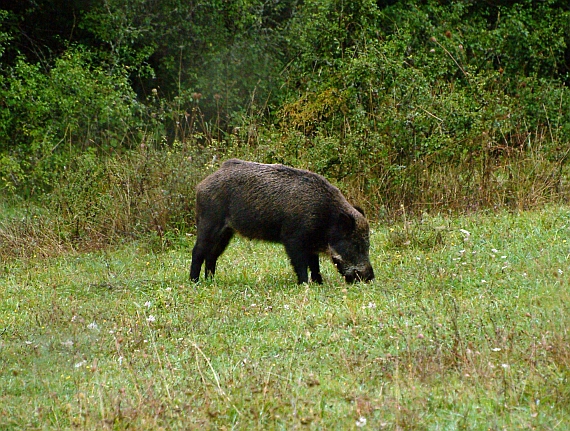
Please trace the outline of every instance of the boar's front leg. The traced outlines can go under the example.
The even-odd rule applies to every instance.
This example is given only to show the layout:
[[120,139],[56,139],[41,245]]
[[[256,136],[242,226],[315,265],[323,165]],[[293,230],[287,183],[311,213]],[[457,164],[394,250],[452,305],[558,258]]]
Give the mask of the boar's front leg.
[[301,247],[300,247],[294,242],[288,242],[284,244],[287,253],[290,259],[292,265],[296,273],[298,279],[297,284],[308,283],[308,268],[310,259],[310,255]]
[[311,272],[311,280],[316,283],[321,284],[324,282],[320,273],[319,261],[319,257],[317,253],[311,253],[313,254],[309,254],[309,260],[308,265]]

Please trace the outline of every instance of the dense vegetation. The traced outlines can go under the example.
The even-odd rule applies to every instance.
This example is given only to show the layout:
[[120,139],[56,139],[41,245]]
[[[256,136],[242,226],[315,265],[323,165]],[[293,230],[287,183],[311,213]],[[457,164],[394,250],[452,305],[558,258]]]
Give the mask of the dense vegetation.
[[160,237],[192,227],[192,193],[194,184],[225,157],[238,156],[265,162],[283,162],[317,171],[340,185],[349,197],[366,208],[373,219],[402,211],[474,210],[487,207],[523,208],[568,197],[568,169],[570,125],[570,5],[562,0],[435,1],[255,0],[225,1],[75,0],[70,2],[39,0],[32,2],[14,2],[0,11],[0,190],[26,210],[1,230],[3,244],[20,254],[33,237],[36,244],[59,242],[63,244],[92,243],[154,231]]

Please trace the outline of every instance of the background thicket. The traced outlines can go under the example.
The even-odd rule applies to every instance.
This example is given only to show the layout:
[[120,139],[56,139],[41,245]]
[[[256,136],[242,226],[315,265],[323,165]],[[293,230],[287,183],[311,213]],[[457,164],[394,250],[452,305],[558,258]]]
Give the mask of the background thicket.
[[0,227],[0,246],[16,255],[53,251],[49,244],[71,247],[91,246],[152,233],[162,246],[193,227],[193,186],[225,158],[236,156],[264,162],[281,162],[318,171],[335,183],[374,218],[433,211],[467,211],[496,207],[525,208],[549,201],[567,199],[570,122],[570,4],[559,0],[420,1],[272,0],[204,1],[100,0],[37,0],[14,2],[0,10],[0,186],[5,216]]

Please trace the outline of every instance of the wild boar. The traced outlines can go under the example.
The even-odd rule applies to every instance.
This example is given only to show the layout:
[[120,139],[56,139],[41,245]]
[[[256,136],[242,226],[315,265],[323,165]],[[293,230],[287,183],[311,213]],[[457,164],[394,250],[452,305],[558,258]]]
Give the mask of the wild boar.
[[323,177],[315,173],[278,164],[264,164],[231,159],[224,162],[218,170],[206,178],[197,187],[196,202],[197,239],[193,249],[190,276],[191,280],[198,281],[202,265],[205,260],[205,276],[209,277],[215,274],[217,258],[223,253],[235,232],[247,238],[264,240],[283,244],[296,273],[298,284],[308,282],[308,268],[311,272],[311,280],[317,283],[323,282],[319,266],[319,253],[328,253],[340,273],[347,282],[370,281],[375,277],[369,258],[369,225],[362,210],[349,204],[340,191]]

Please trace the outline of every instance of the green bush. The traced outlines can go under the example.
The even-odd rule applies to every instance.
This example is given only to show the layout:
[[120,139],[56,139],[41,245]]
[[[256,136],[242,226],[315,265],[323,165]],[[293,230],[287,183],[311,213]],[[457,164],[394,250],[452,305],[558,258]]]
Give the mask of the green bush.
[[[398,212],[401,203],[418,209],[467,206],[473,208],[491,205],[527,205],[547,197],[560,196],[568,155],[568,131],[570,127],[570,96],[568,88],[557,77],[569,39],[564,31],[570,24],[570,13],[551,2],[534,10],[528,1],[512,7],[490,7],[482,11],[476,6],[458,2],[448,4],[401,2],[381,10],[367,1],[356,2],[349,7],[332,1],[312,5],[318,18],[310,23],[301,19],[297,24],[302,35],[294,46],[297,52],[289,77],[289,95],[279,112],[280,127],[289,143],[282,144],[283,159],[306,164],[324,175],[353,186],[350,193],[376,208],[387,207]],[[375,34],[370,32],[373,20],[383,24]],[[527,52],[541,53],[543,59],[537,62]],[[554,30],[549,20],[560,24]],[[329,48],[333,34],[335,49]],[[539,190],[544,194],[542,198],[535,193]],[[532,187],[523,191],[522,184]],[[551,41],[551,50],[544,40]],[[548,37],[536,36],[548,32]]]
[[20,59],[7,75],[0,89],[3,102],[0,106],[0,188],[22,192],[29,195],[51,189],[60,172],[76,154],[92,148],[107,152],[124,147],[126,142],[132,142],[131,136],[140,127],[139,116],[140,106],[135,97],[125,73],[118,71],[112,73],[93,64],[90,54],[82,49],[71,49],[56,60],[52,68],[46,73],[39,64],[32,64]]

